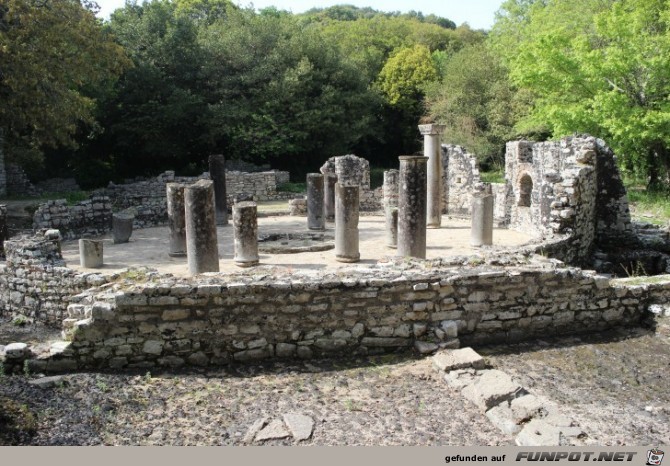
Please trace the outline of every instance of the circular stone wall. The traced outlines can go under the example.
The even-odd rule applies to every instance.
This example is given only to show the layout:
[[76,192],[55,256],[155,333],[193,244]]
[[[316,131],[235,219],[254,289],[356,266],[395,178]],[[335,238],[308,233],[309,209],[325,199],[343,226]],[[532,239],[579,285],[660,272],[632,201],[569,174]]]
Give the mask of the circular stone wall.
[[303,233],[269,233],[259,235],[258,242],[259,252],[263,253],[278,254],[291,254],[295,253],[324,251],[334,249],[334,237],[325,233],[313,232],[307,232]]

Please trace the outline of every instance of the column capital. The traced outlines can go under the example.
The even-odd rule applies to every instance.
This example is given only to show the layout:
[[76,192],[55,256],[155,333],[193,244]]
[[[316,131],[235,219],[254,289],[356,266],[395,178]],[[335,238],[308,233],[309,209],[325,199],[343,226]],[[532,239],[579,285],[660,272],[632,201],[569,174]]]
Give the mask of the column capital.
[[439,135],[443,133],[446,129],[446,125],[434,124],[425,124],[423,125],[418,125],[419,130],[422,135]]

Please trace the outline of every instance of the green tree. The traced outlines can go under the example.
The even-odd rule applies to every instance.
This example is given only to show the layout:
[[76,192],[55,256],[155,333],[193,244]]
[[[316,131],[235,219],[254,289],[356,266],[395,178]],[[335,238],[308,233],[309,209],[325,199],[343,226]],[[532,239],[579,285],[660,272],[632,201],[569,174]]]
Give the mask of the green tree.
[[[516,56],[509,59],[512,77],[517,84],[532,91],[536,100],[533,110],[525,124],[547,123],[556,137],[575,132],[589,132],[606,139],[620,156],[625,168],[646,174],[651,187],[670,178],[670,6],[667,0],[591,0],[585,2],[570,0],[553,0],[541,8],[531,9],[526,28]],[[570,11],[578,2],[581,9],[578,14]]]
[[74,135],[82,124],[93,125],[95,100],[86,91],[108,80],[114,80],[129,63],[122,50],[102,27],[93,12],[94,4],[75,0],[3,0],[0,5],[0,130],[6,137],[5,148],[10,158],[19,159],[21,154],[41,155],[43,146],[76,145]]
[[420,44],[412,47],[401,48],[389,58],[379,74],[378,85],[390,104],[413,110],[421,101],[423,97],[423,89],[426,84],[437,79],[437,74],[429,48]]

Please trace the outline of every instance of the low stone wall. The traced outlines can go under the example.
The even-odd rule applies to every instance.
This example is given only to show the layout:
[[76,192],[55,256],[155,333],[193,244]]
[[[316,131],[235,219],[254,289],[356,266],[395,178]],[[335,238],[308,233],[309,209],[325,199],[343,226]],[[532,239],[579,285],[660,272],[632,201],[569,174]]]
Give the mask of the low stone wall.
[[33,217],[33,228],[37,230],[54,228],[59,230],[64,239],[73,239],[88,236],[95,236],[104,234],[111,231],[112,221],[112,205],[109,196],[94,195],[88,200],[80,202],[72,206],[68,206],[65,200],[53,200],[39,206]]
[[80,274],[66,267],[60,252],[60,238],[57,230],[52,230],[29,237],[22,237],[5,241],[6,263],[0,265],[0,315],[10,317],[22,316],[53,326],[60,326],[66,315],[67,307],[75,295],[93,286],[101,285],[108,280],[101,275],[90,273]]
[[638,325],[653,300],[670,299],[670,281],[646,287],[610,284],[608,278],[572,268],[556,268],[551,261],[544,263],[533,263],[504,268],[491,266],[446,266],[439,261],[429,262],[426,267],[396,263],[391,266],[376,266],[363,271],[352,269],[324,275],[265,276],[261,280],[245,274],[230,276],[217,275],[187,279],[159,276],[145,283],[119,283],[103,291],[82,293],[69,307],[64,327],[71,341],[54,360],[53,369],[142,367],[194,365],[202,366],[271,358],[306,358],[345,354],[368,354],[410,347],[417,341],[438,342],[448,340],[457,332],[462,344],[467,345],[515,341],[552,335],[599,331],[621,325]]
[[80,191],[82,190],[74,178],[53,178],[35,183],[35,188],[39,191],[45,193],[64,193]]

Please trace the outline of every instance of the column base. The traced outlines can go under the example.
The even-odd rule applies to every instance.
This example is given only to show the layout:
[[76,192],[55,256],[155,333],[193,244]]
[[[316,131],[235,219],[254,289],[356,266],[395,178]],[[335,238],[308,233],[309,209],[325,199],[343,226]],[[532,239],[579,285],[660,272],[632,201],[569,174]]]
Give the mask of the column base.
[[234,259],[234,263],[236,266],[244,268],[251,267],[255,266],[259,264],[259,260],[258,259],[254,260],[242,260]]
[[171,257],[186,257],[187,255],[187,253],[185,252],[171,252],[167,254]]
[[336,261],[344,263],[352,263],[359,262],[360,260],[360,254],[356,255],[358,256],[344,256],[336,255]]

